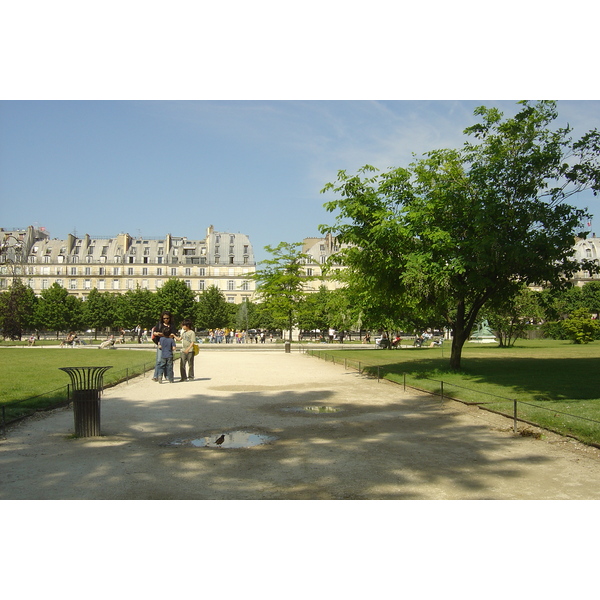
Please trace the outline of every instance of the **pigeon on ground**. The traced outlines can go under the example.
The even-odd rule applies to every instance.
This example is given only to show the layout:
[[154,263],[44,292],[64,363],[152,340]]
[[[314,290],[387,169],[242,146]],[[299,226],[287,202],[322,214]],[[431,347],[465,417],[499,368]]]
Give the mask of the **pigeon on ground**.
[[223,433],[220,437],[219,436],[215,442],[215,444],[220,446],[224,442],[225,438],[224,434]]

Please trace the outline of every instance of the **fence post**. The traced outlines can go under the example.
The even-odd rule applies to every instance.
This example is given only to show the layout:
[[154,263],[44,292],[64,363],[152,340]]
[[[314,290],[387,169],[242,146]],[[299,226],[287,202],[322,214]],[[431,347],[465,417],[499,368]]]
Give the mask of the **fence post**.
[[406,373],[404,373],[403,376],[403,387],[404,393],[406,390]]
[[441,399],[443,403],[444,397],[444,383],[445,382],[441,381]]
[[362,374],[361,368],[361,364],[359,360],[358,363],[358,371],[359,375]]
[[516,433],[518,432],[517,423],[517,399],[513,400],[514,408],[514,419],[513,432]]
[[377,374],[378,384],[380,380],[380,366],[377,366]]

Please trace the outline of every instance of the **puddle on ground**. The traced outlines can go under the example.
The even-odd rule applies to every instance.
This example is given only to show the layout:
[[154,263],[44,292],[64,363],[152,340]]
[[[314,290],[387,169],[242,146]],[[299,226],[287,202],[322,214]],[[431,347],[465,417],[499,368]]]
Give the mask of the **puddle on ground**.
[[288,407],[281,409],[287,412],[304,412],[320,414],[329,413],[333,413],[341,411],[342,409],[337,407],[329,406],[304,406],[300,407]]
[[272,436],[245,431],[234,431],[225,433],[196,438],[179,439],[163,444],[167,446],[188,447],[239,448],[246,448],[270,443],[278,439]]

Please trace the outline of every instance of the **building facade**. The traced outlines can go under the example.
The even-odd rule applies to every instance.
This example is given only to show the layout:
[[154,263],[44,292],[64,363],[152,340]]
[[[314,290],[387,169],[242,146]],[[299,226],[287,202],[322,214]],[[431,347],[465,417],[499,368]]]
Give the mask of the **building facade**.
[[307,282],[305,287],[306,291],[318,291],[321,286],[325,286],[329,291],[343,287],[340,282],[329,276],[324,277],[323,269],[328,260],[336,254],[342,247],[334,236],[328,234],[323,238],[304,238],[301,252],[311,258],[305,263],[304,272],[307,278]]
[[[579,238],[576,239],[574,247],[574,257],[578,260],[586,259],[595,261],[597,265],[600,264],[600,238],[597,238],[595,234],[590,237],[585,239]],[[593,281],[600,281],[600,274],[591,274],[587,272],[581,271],[575,274],[574,283],[579,286],[582,286],[586,283]]]
[[13,274],[19,276],[38,295],[56,282],[74,295],[84,299],[92,289],[121,293],[139,288],[157,291],[170,278],[182,279],[192,291],[199,293],[215,285],[230,303],[240,303],[254,297],[255,284],[251,277],[256,269],[253,249],[248,236],[240,233],[218,232],[210,225],[204,239],[193,240],[168,234],[161,238],[135,238],[126,233],[121,233],[112,238],[77,237],[70,234],[66,240],[51,239],[45,231],[31,227],[23,230],[7,231],[0,228],[0,236],[4,236],[9,250],[0,265],[0,288],[6,289]]

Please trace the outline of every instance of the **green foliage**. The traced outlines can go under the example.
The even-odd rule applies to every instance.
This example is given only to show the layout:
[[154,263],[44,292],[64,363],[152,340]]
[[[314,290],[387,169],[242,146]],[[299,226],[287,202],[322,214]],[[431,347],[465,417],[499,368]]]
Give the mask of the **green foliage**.
[[67,290],[56,283],[55,283],[47,289],[42,291],[35,310],[35,320],[39,328],[57,332],[57,339],[60,332],[69,330],[78,331],[84,326],[82,301],[76,297],[69,294]]
[[300,251],[302,243],[293,243],[281,242],[277,247],[265,246],[266,250],[274,256],[270,259],[263,260],[260,264],[265,265],[263,269],[257,270],[253,277],[257,284],[257,292],[262,302],[270,312],[276,329],[289,329],[290,340],[293,326],[297,324],[300,307],[306,296],[304,285],[306,278],[303,273],[303,265],[311,258]]
[[155,301],[155,306],[159,307],[158,312],[169,311],[173,316],[173,322],[177,328],[183,319],[188,318],[194,320],[194,315],[196,311],[196,294],[187,286],[183,280],[171,278],[156,292]]
[[510,347],[520,338],[524,338],[531,327],[530,323],[542,320],[543,312],[538,302],[538,292],[534,292],[524,286],[518,293],[503,300],[499,300],[482,310],[482,316],[488,319],[491,327],[499,339],[501,347]]
[[576,344],[586,344],[600,338],[600,322],[596,319],[592,319],[590,313],[585,309],[579,309],[574,311],[572,315],[567,319],[563,321],[562,326],[568,337]]
[[235,318],[234,310],[237,311],[237,306],[227,303],[226,299],[222,292],[215,286],[211,286],[200,294],[198,301],[195,308],[195,325],[196,329],[207,329],[224,328],[232,326]]
[[567,340],[568,338],[567,334],[563,327],[563,320],[557,321],[547,321],[543,323],[541,327],[542,335],[544,338],[558,340]]
[[490,300],[513,297],[524,285],[562,282],[578,270],[598,270],[584,260],[580,265],[572,257],[573,238],[585,212],[563,202],[582,189],[600,189],[600,168],[597,150],[600,134],[594,130],[577,142],[571,141],[569,128],[556,128],[553,123],[557,116],[554,102],[522,103],[516,117],[505,119],[497,109],[481,107],[474,112],[482,121],[464,131],[476,141],[467,140],[460,150],[433,150],[404,168],[396,168],[380,174],[369,164],[352,177],[340,170],[336,183],[327,184],[323,191],[333,191],[339,198],[324,205],[329,212],[339,212],[335,226],[321,226],[321,232],[334,234],[340,242],[352,245],[338,257],[349,268],[352,282],[363,290],[365,297],[381,298],[377,304],[394,308],[393,318],[400,318],[403,310],[412,312],[420,319],[430,316],[449,324],[454,333],[450,362],[452,369],[460,369],[462,350],[471,333],[482,307]]
[[8,291],[0,294],[0,327],[4,337],[12,340],[21,339],[24,330],[29,329],[33,329],[35,325],[35,314],[36,298],[34,293],[29,287],[24,284],[20,278],[14,278],[13,282]]

